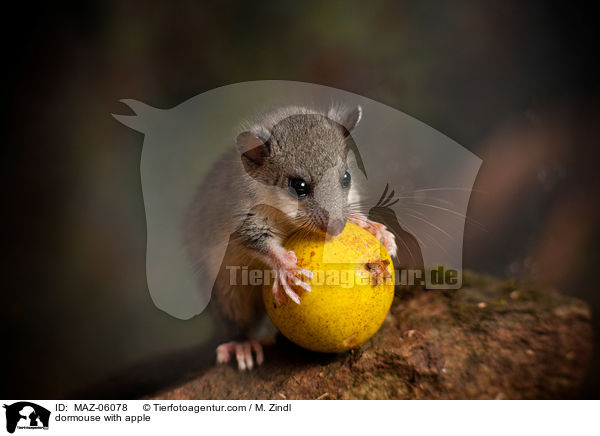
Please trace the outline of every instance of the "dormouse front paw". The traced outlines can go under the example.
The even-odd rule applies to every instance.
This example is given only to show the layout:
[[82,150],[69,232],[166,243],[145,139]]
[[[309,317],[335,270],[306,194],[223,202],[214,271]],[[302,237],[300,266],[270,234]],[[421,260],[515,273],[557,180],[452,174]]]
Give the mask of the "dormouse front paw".
[[389,255],[395,257],[397,254],[397,246],[394,234],[387,230],[387,229],[383,224],[382,227],[379,231],[379,236],[376,235],[381,243],[382,243],[388,252]]
[[352,222],[368,231],[376,237],[384,246],[390,256],[395,257],[397,254],[397,246],[394,234],[387,230],[386,226],[371,220],[365,217],[356,217],[351,219]]
[[281,304],[285,301],[286,295],[297,304],[300,304],[300,297],[291,286],[298,286],[309,292],[311,291],[310,285],[301,279],[300,276],[310,279],[314,278],[312,272],[301,268],[297,265],[297,258],[294,252],[283,249],[278,254],[273,257],[272,261],[272,265],[275,275],[273,286],[273,293],[277,302]]

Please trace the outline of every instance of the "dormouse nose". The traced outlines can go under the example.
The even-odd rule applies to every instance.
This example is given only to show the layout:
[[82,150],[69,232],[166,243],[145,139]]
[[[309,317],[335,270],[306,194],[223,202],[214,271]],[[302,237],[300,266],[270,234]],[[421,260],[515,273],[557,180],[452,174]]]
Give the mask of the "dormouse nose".
[[328,222],[327,229],[327,233],[332,236],[335,237],[342,233],[345,227],[346,222],[340,219],[333,219]]

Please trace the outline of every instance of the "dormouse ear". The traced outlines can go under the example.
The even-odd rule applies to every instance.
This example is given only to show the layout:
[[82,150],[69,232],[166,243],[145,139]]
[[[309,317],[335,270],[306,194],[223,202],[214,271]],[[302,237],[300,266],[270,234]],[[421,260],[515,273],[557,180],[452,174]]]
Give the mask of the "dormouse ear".
[[255,169],[261,166],[270,153],[270,148],[268,144],[254,134],[248,131],[246,131],[239,134],[236,139],[236,144],[239,151],[240,151],[243,163],[247,171]]
[[362,115],[362,110],[361,106],[357,106],[351,110],[347,110],[335,108],[330,109],[327,116],[334,121],[346,128],[346,136],[348,136],[353,129],[357,126],[361,119]]

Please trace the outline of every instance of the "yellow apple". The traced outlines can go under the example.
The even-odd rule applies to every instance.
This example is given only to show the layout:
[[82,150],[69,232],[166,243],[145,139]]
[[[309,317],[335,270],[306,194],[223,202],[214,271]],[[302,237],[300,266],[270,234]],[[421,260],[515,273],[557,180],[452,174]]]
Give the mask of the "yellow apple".
[[294,287],[301,300],[299,305],[287,297],[281,304],[275,300],[271,284],[263,286],[263,298],[268,315],[282,334],[295,343],[307,349],[322,352],[341,352],[360,346],[373,336],[381,326],[390,308],[394,294],[394,273],[392,261],[384,246],[370,233],[353,223],[348,223],[343,231],[336,239],[319,234],[298,234],[287,241],[284,247],[295,252],[299,267],[313,272],[314,278],[307,280],[312,289],[311,293],[299,287]]

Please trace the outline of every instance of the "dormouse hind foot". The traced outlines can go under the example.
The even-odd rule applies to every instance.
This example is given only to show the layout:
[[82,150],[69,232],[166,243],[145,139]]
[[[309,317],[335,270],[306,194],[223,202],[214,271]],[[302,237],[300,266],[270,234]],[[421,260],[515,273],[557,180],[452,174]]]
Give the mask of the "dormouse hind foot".
[[235,355],[238,365],[239,371],[252,370],[254,366],[254,358],[252,353],[254,352],[256,364],[260,366],[264,361],[263,346],[273,345],[275,339],[269,338],[270,339],[253,340],[238,342],[233,341],[222,344],[216,348],[217,360],[217,364],[227,363],[231,360],[231,355]]

